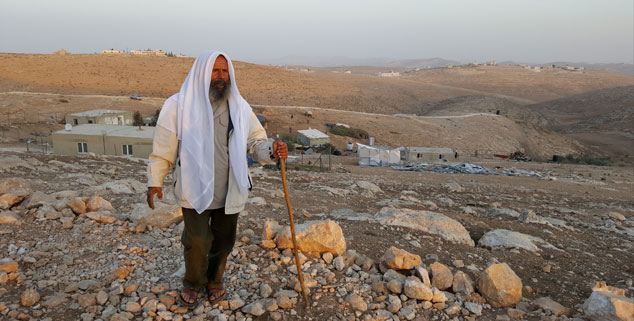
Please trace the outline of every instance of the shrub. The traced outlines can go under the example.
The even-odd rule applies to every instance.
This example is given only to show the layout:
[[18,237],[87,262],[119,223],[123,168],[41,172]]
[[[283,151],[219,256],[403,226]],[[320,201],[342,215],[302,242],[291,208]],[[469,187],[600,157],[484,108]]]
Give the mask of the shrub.
[[286,133],[288,134],[283,134],[280,136],[280,140],[282,140],[288,147],[288,151],[291,152],[295,150],[295,146],[297,145],[301,145],[301,141],[297,135]]
[[336,126],[331,127],[330,129],[330,133],[340,136],[344,136],[349,137],[360,139],[367,139],[369,138],[369,134],[365,130],[356,128],[349,128],[342,126],[334,125]]
[[584,164],[600,166],[607,166],[611,164],[609,158],[602,159],[598,158],[588,155],[574,156],[569,154],[563,157],[558,157],[558,162],[562,163],[577,164]]

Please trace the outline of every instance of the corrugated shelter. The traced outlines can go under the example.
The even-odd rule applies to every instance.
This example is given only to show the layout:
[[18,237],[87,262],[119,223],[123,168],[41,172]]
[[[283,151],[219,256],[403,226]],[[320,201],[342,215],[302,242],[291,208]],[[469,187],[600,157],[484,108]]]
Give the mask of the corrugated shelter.
[[370,146],[357,143],[358,148],[357,150],[359,157],[359,166],[385,166],[392,165],[400,163],[400,148],[393,148],[378,146]]
[[330,142],[329,136],[322,132],[318,130],[314,129],[308,129],[306,130],[298,130],[298,134],[301,141],[303,145],[308,146],[318,146],[323,145]]
[[86,124],[73,127],[70,131],[62,130],[53,133],[52,136],[54,153],[60,155],[75,155],[91,153],[103,155],[128,156],[139,158],[147,158],[152,151],[152,144],[154,133],[154,127],[141,127],[142,131],[136,126],[127,126],[96,124]]
[[70,124],[74,126],[85,124],[99,124],[122,125],[133,125],[133,112],[120,110],[96,109],[98,110],[93,110],[66,115],[65,118],[66,124]]
[[438,161],[444,159],[448,160],[454,158],[455,153],[453,149],[449,148],[427,147],[406,147],[405,160],[408,161],[422,161],[429,162]]

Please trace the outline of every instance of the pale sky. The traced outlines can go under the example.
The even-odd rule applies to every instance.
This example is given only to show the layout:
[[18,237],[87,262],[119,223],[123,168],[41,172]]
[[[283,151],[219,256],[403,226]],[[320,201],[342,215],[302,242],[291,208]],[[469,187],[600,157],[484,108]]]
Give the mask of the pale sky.
[[128,50],[154,48],[195,56],[207,49],[220,49],[234,59],[255,62],[291,56],[323,57],[338,56],[360,59],[371,58],[409,59],[439,57],[463,61],[511,60],[520,62],[541,63],[556,61],[586,62],[591,63],[634,62],[634,0],[441,0],[431,1],[415,0],[393,1],[353,0],[246,0],[224,1],[196,0],[61,0],[0,0],[0,52],[33,53],[49,53],[61,49],[76,53],[92,53],[111,48]]

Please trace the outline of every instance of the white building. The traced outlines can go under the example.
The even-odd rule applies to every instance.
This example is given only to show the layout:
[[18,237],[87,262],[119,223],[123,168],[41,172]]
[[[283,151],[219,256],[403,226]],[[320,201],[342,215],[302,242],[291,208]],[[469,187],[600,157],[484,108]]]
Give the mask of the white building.
[[393,148],[377,146],[370,146],[357,143],[358,148],[357,150],[359,158],[359,166],[386,166],[400,163],[400,148]]
[[125,54],[125,51],[123,50],[108,49],[106,50],[102,50],[101,54]]
[[298,130],[298,134],[301,141],[303,145],[308,146],[318,146],[323,145],[330,142],[329,136],[322,132],[318,130],[314,129],[308,129],[306,130]]
[[384,77],[398,77],[400,76],[400,72],[395,72],[391,71],[389,72],[381,72],[377,73],[377,76]]

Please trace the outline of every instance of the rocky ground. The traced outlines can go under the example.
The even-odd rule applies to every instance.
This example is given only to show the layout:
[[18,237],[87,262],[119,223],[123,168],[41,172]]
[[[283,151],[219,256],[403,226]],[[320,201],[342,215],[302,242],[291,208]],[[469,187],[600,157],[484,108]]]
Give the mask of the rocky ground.
[[239,234],[225,273],[227,299],[211,306],[202,296],[196,308],[188,310],[179,306],[176,298],[183,272],[180,216],[168,187],[160,208],[151,212],[145,203],[145,163],[141,160],[97,156],[71,157],[0,151],[0,319],[15,320],[490,320],[545,320],[634,318],[632,294],[634,271],[634,173],[631,168],[568,166],[554,164],[481,161],[486,168],[513,167],[539,171],[544,178],[397,171],[390,168],[364,168],[336,159],[331,172],[289,171],[288,178],[297,227],[303,274],[309,290],[310,310],[304,307],[288,234],[288,219],[279,171],[252,167],[255,188],[239,221]]

